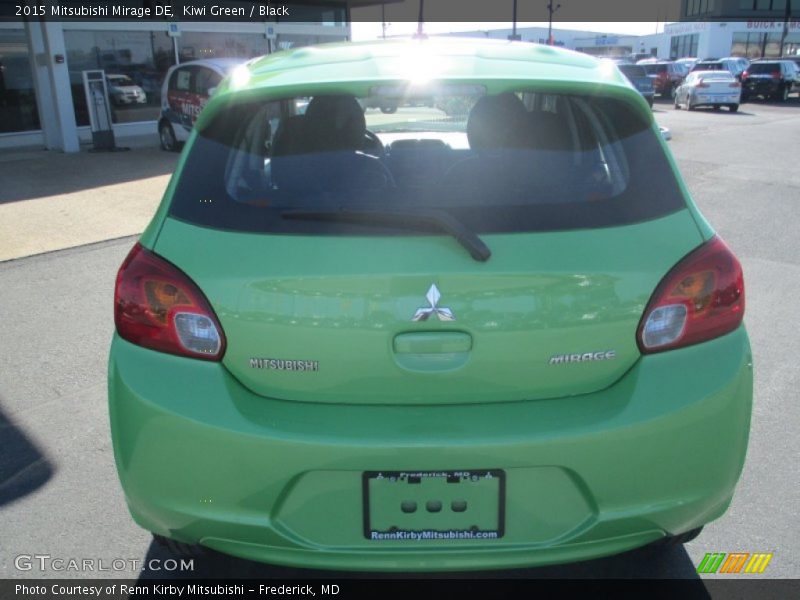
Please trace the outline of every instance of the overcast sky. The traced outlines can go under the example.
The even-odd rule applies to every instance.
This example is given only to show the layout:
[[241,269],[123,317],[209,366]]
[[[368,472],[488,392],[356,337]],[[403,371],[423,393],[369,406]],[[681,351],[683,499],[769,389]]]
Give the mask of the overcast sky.
[[[626,34],[641,35],[662,32],[664,23],[622,22],[574,22],[560,23],[556,22],[553,29],[565,29],[595,31],[612,34]],[[425,32],[431,34],[494,29],[508,29],[512,28],[512,23],[492,22],[454,22],[450,23],[436,22],[431,22],[424,25]],[[376,39],[382,36],[382,27],[380,22],[353,22],[351,25],[353,41]],[[387,24],[387,36],[398,35],[410,35],[416,32],[417,23],[400,22]],[[518,29],[526,27],[547,27],[548,23],[517,23]]]

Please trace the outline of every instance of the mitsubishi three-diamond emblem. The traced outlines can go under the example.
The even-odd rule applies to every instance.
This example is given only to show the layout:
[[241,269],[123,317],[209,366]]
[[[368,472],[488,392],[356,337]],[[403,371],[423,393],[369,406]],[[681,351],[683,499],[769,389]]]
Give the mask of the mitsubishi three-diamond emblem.
[[435,314],[440,321],[456,321],[455,316],[449,308],[443,307],[439,307],[438,303],[441,297],[441,294],[436,285],[432,283],[426,295],[426,298],[430,306],[418,308],[411,321],[415,322],[426,321],[430,317]]

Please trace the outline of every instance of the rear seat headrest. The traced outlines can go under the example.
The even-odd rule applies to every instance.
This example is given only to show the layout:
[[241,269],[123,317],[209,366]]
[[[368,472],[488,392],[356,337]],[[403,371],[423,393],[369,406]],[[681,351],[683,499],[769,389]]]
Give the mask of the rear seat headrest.
[[318,151],[359,150],[364,146],[366,130],[366,122],[362,108],[353,95],[331,95],[329,96],[315,96],[308,105],[305,114],[305,144],[310,152]]
[[528,123],[526,117],[527,113],[523,103],[515,94],[508,92],[493,96],[483,96],[476,103],[470,112],[467,124],[467,135],[470,147],[476,149],[517,148],[526,145]]

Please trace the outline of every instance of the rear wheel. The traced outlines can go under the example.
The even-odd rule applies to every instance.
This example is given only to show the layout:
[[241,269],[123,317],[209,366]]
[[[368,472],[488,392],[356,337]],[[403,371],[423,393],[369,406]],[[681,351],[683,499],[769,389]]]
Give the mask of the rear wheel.
[[713,106],[713,110],[718,111],[721,109],[721,105],[717,104],[716,104],[714,105]]
[[728,106],[730,112],[737,112],[739,108],[739,105],[737,104],[733,104]]
[[392,114],[396,112],[398,107],[395,105],[387,105],[389,106],[384,106],[380,108],[381,112],[385,114]]
[[168,122],[162,121],[159,125],[159,136],[161,148],[166,151],[175,152],[179,150],[179,145],[172,127]]
[[690,111],[694,111],[695,109],[695,107],[690,98],[688,99],[687,100],[687,110]]

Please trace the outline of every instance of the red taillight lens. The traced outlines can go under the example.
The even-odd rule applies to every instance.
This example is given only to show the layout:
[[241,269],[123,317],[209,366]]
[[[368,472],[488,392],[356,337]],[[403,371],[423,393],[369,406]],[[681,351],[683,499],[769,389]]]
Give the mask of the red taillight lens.
[[115,323],[117,331],[121,337],[135,344],[163,352],[196,358],[218,361],[222,358],[226,345],[224,334],[214,312],[203,294],[190,278],[169,262],[144,248],[137,243],[128,255],[119,270],[116,281],[115,294]]
[[743,73],[742,71],[741,78],[742,80],[746,79],[749,75],[749,73],[748,71],[744,71]]
[[738,260],[721,238],[715,237],[682,259],[661,281],[651,299],[638,327],[637,338],[640,349],[643,353],[651,353],[690,345],[713,339],[736,329],[742,322],[745,306],[745,298],[742,268]]

